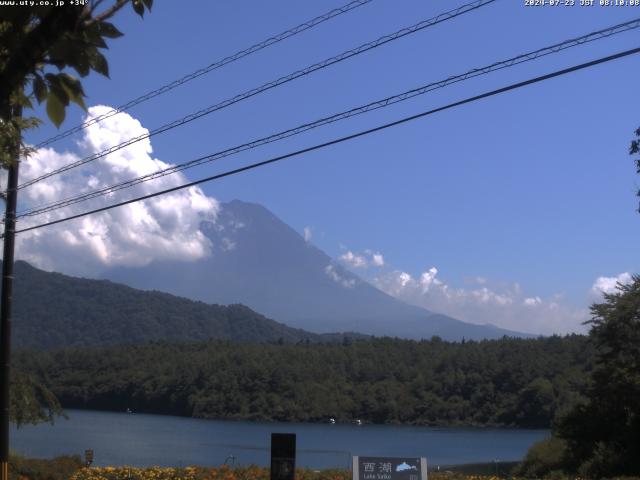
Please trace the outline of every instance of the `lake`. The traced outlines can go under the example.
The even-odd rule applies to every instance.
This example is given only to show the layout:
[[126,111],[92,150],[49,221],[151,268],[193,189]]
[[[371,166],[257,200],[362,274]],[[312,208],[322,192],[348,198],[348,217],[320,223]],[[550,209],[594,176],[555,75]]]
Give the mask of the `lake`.
[[87,449],[94,449],[94,465],[169,466],[203,465],[214,466],[224,464],[268,466],[270,461],[270,433],[275,432],[297,433],[297,466],[310,468],[350,467],[351,455],[372,456],[426,456],[430,466],[467,463],[520,460],[532,444],[548,435],[547,430],[446,428],[380,425],[273,423],[205,420],[168,416],[76,410],[66,410],[70,420],[58,419],[54,425],[48,424],[13,428],[11,434],[11,450],[32,457],[47,458],[64,454],[82,454]]

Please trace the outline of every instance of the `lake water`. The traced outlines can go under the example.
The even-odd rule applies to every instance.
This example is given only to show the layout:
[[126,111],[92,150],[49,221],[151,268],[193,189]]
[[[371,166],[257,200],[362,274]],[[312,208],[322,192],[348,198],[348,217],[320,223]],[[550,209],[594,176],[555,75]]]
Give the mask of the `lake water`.
[[25,426],[11,431],[11,450],[32,457],[47,458],[64,454],[83,454],[85,449],[94,449],[94,465],[172,466],[233,464],[268,466],[270,461],[270,434],[274,432],[297,433],[297,466],[310,468],[349,467],[351,455],[372,456],[426,456],[430,466],[467,463],[517,460],[521,459],[532,444],[548,435],[546,430],[471,429],[375,425],[363,425],[237,422],[205,420],[168,416],[73,410],[66,410],[70,420],[58,419],[54,425]]

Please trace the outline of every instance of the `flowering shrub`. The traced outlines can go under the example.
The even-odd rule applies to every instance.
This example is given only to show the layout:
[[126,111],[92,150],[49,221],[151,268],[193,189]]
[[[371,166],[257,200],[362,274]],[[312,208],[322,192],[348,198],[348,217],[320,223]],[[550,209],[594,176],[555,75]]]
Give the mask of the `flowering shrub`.
[[[123,466],[125,467],[98,467],[82,468],[72,475],[69,480],[270,480],[269,468],[255,466],[231,468],[227,466],[217,467],[187,467],[183,468],[163,467],[156,467],[140,468]],[[351,472],[347,470],[321,470],[297,469],[295,479],[300,480],[351,480]],[[501,477],[493,476],[471,475],[452,472],[430,472],[428,480],[505,480]],[[554,478],[554,480],[586,480],[576,477]],[[620,478],[616,480],[640,480],[639,478]],[[515,476],[509,480],[519,480]]]
[[[258,467],[254,466],[248,467],[240,467],[232,469],[226,466],[218,467],[187,467],[183,468],[163,467],[155,467],[141,468],[122,466],[124,467],[93,467],[79,469],[69,480],[269,480],[270,476],[269,468]],[[316,471],[305,469],[297,469],[296,474],[296,480],[350,480],[351,476],[350,472],[345,470],[330,470]]]

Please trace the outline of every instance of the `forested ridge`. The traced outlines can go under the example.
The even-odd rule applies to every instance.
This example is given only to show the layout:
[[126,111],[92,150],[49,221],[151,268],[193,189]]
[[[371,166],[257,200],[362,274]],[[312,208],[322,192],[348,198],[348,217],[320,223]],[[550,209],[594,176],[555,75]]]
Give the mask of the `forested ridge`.
[[211,305],[156,291],[143,291],[108,281],[72,277],[57,273],[43,271],[19,260],[15,266],[13,341],[17,348],[52,349],[67,347],[86,347],[166,340],[192,342],[216,339],[257,342],[282,340],[286,342],[295,342],[308,339],[313,342],[340,341],[342,334],[318,334],[291,327],[267,318],[243,305]]
[[329,344],[300,343],[242,344],[225,341],[185,344],[156,343],[44,352],[17,352],[15,362],[17,367],[36,376],[56,394],[64,407],[157,413],[204,418],[320,422],[332,417],[343,423],[358,419],[366,422],[435,425],[549,427],[556,412],[573,406],[584,388],[594,353],[586,336],[572,336],[532,339],[505,338],[491,341],[451,343],[435,338],[428,341],[414,341],[386,338]]

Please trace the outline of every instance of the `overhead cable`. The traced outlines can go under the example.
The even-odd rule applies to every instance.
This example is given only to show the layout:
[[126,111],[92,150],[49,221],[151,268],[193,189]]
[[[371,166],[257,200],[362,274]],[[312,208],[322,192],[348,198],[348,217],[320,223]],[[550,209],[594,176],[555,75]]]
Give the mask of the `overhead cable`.
[[136,136],[116,145],[42,175],[19,185],[18,189],[24,188],[56,175],[89,163],[135,143],[186,124],[207,115],[289,82],[378,47],[390,42],[459,16],[494,2],[497,0],[477,0],[441,14],[434,17],[362,45],[272,81],[211,106],[205,108],[143,134]]
[[605,38],[640,27],[640,18],[603,29],[513,57],[483,67],[470,70],[462,74],[451,76],[444,79],[348,110],[246,143],[141,176],[115,184],[61,200],[38,206],[19,212],[17,218],[35,216],[105,195],[171,174],[240,153],[260,146],[278,141],[319,127],[395,104],[440,88],[499,70],[530,61],[570,48]]
[[36,145],[36,149],[43,147],[81,131],[94,124],[111,117],[158,96],[168,92],[186,83],[236,61],[305,31],[340,15],[349,12],[374,0],[356,0],[330,11],[245,49],[210,64],[134,99],[105,113],[90,119],[81,124],[67,130],[45,140]]
[[440,107],[372,128],[299,150],[283,155],[211,176],[170,188],[103,207],[51,221],[17,230],[15,233],[22,233],[99,213],[140,201],[175,192],[187,188],[241,173],[304,154],[348,141],[393,127],[440,112],[520,88],[601,64],[635,54],[640,53],[640,47],[628,50],[560,70],[513,84]]

